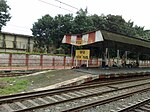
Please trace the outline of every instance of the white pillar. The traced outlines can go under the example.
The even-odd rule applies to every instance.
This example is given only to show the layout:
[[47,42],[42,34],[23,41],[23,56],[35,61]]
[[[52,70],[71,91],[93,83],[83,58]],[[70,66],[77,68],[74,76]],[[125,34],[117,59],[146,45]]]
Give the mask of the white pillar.
[[128,51],[125,51],[125,61],[127,65],[127,55]]
[[88,66],[88,59],[87,61],[87,68]]
[[120,53],[118,49],[117,52],[117,65],[119,65]]
[[105,55],[104,60],[105,58],[105,65],[108,65],[108,48],[106,48]]

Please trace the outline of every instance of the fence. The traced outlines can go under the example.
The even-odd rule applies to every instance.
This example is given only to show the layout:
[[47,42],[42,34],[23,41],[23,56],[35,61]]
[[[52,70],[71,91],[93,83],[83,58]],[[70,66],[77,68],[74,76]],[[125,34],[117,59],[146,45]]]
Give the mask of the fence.
[[[65,69],[72,68],[74,66],[79,66],[83,64],[86,64],[86,61],[77,61],[77,63],[76,65],[76,60],[74,58],[63,56],[55,56],[41,55],[37,55],[21,54],[0,54],[0,70],[29,70],[42,69],[40,70],[45,69]],[[98,66],[99,64],[97,59],[90,59],[89,62],[89,66]]]
[[[80,66],[86,64],[87,64],[87,61],[78,61],[73,58],[64,56],[56,56],[42,55],[38,55],[20,54],[0,54],[0,70],[31,70],[42,69],[40,70],[49,69],[66,69],[71,68],[75,66]],[[91,67],[97,67],[102,65],[102,59],[90,59],[89,61],[88,59],[88,66]],[[140,66],[145,67],[150,67],[150,61],[140,61],[139,64]],[[114,65],[112,64],[118,60],[111,59],[108,61],[108,65],[110,66]],[[135,60],[128,60],[129,64],[131,62],[135,62]],[[121,60],[119,60],[119,63],[121,63]]]

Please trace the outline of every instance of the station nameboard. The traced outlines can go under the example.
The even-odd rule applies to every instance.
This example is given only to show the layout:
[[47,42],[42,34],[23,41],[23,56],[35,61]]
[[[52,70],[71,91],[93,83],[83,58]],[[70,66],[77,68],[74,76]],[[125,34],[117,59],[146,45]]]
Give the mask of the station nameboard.
[[76,40],[76,45],[80,46],[81,44],[82,46],[82,40]]
[[76,50],[76,59],[79,60],[89,60],[90,56],[90,50]]

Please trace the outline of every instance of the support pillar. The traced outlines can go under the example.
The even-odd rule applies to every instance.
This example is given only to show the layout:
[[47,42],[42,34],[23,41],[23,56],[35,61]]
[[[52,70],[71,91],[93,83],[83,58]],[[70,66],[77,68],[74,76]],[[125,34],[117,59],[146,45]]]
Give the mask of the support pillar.
[[107,58],[108,48],[105,48],[105,50],[102,54],[102,68],[103,68],[108,64],[107,61],[108,59]]
[[43,55],[40,55],[40,64],[42,70],[43,68]]
[[121,51],[117,50],[117,66],[119,66],[120,62],[119,64],[120,56],[120,52]]
[[26,53],[26,60],[25,61],[27,69],[28,70],[29,57],[28,53],[27,55]]
[[63,63],[64,66],[64,70],[66,66],[66,56],[64,56],[64,61],[63,59],[64,63],[63,61],[64,65]]
[[9,57],[9,66],[13,65],[12,64],[12,54],[10,52]]

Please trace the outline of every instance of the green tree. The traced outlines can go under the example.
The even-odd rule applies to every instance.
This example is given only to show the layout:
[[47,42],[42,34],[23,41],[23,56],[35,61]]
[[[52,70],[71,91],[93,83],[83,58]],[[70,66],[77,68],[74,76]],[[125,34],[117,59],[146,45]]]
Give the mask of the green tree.
[[[64,35],[70,33],[72,22],[73,18],[72,15],[68,14],[66,15],[58,15],[54,17],[54,18],[49,15],[47,15],[43,16],[43,17],[33,24],[32,33],[34,36],[35,43],[35,47],[36,47],[42,51],[44,50],[45,51],[50,52],[56,49],[52,49],[54,48],[59,48],[60,46],[61,41]],[[50,48],[52,48],[51,51]]]
[[81,9],[80,9],[77,13],[77,16],[74,18],[73,25],[72,29],[73,27],[72,32],[72,33],[77,34],[79,34],[94,30],[95,30],[95,27],[93,26],[93,22],[90,16],[87,16],[88,13],[86,8],[85,10]]
[[5,0],[0,0],[0,32],[2,28],[2,26],[5,26],[7,21],[9,21],[11,17],[10,16],[10,12],[9,14],[10,7],[7,5]]
[[49,46],[53,44],[53,37],[52,39],[53,35],[53,29],[52,31],[54,24],[53,26],[54,22],[54,21],[52,17],[48,15],[43,16],[40,20],[39,18],[37,23],[36,21],[33,25],[32,32],[32,33],[34,36],[35,47],[36,47],[41,50],[39,51],[42,52],[46,50],[46,48],[48,53],[49,47]]
[[94,29],[107,29],[106,25],[107,23],[106,16],[103,15],[103,14],[100,16],[99,16],[95,14],[93,15],[91,15],[90,18],[92,21]]
[[144,34],[142,37],[143,39],[148,40],[150,41],[150,30],[146,30],[145,29]]
[[144,27],[142,27],[135,25],[134,28],[136,32],[135,37],[142,38],[144,35]]
[[110,14],[106,16],[103,15],[99,16],[99,20],[102,22],[98,22],[98,20],[95,24],[94,22],[95,25],[100,25],[97,27],[104,29],[104,30],[108,30],[114,32],[122,34],[129,36],[137,37],[140,38],[145,34],[144,31],[144,27],[142,27],[135,25],[134,27],[134,21],[133,23],[130,19],[127,23],[122,16],[118,15],[112,15]]
[[55,24],[55,29],[54,27],[55,31],[54,35],[56,47],[60,47],[60,44],[62,40],[64,35],[67,34],[72,34],[71,29],[72,29],[73,15],[72,14],[68,14],[66,15],[62,16],[64,15],[59,15],[55,16],[54,20]]
[[99,29],[109,30],[110,31],[122,34],[133,37],[137,37],[141,38],[146,36],[147,38],[150,33],[148,32],[150,31],[144,32],[144,27],[141,27],[133,24],[135,23],[131,21],[132,20],[126,21],[122,16],[118,15],[112,15],[110,14],[105,16],[104,14],[103,14],[99,16],[95,14],[93,15],[88,15],[88,13],[87,9],[83,10],[84,9],[80,9],[75,17],[74,18],[72,14],[60,15],[60,14],[54,17],[49,16],[51,15],[46,15],[33,24],[32,32],[35,37],[35,44],[38,48],[47,49],[47,53],[48,52],[50,51],[49,47],[51,46],[56,48],[60,48],[61,47],[65,49],[65,51],[69,51],[68,48],[68,46],[70,50],[70,46],[62,45],[61,42],[63,38],[64,35],[69,34],[82,34],[91,31]]

